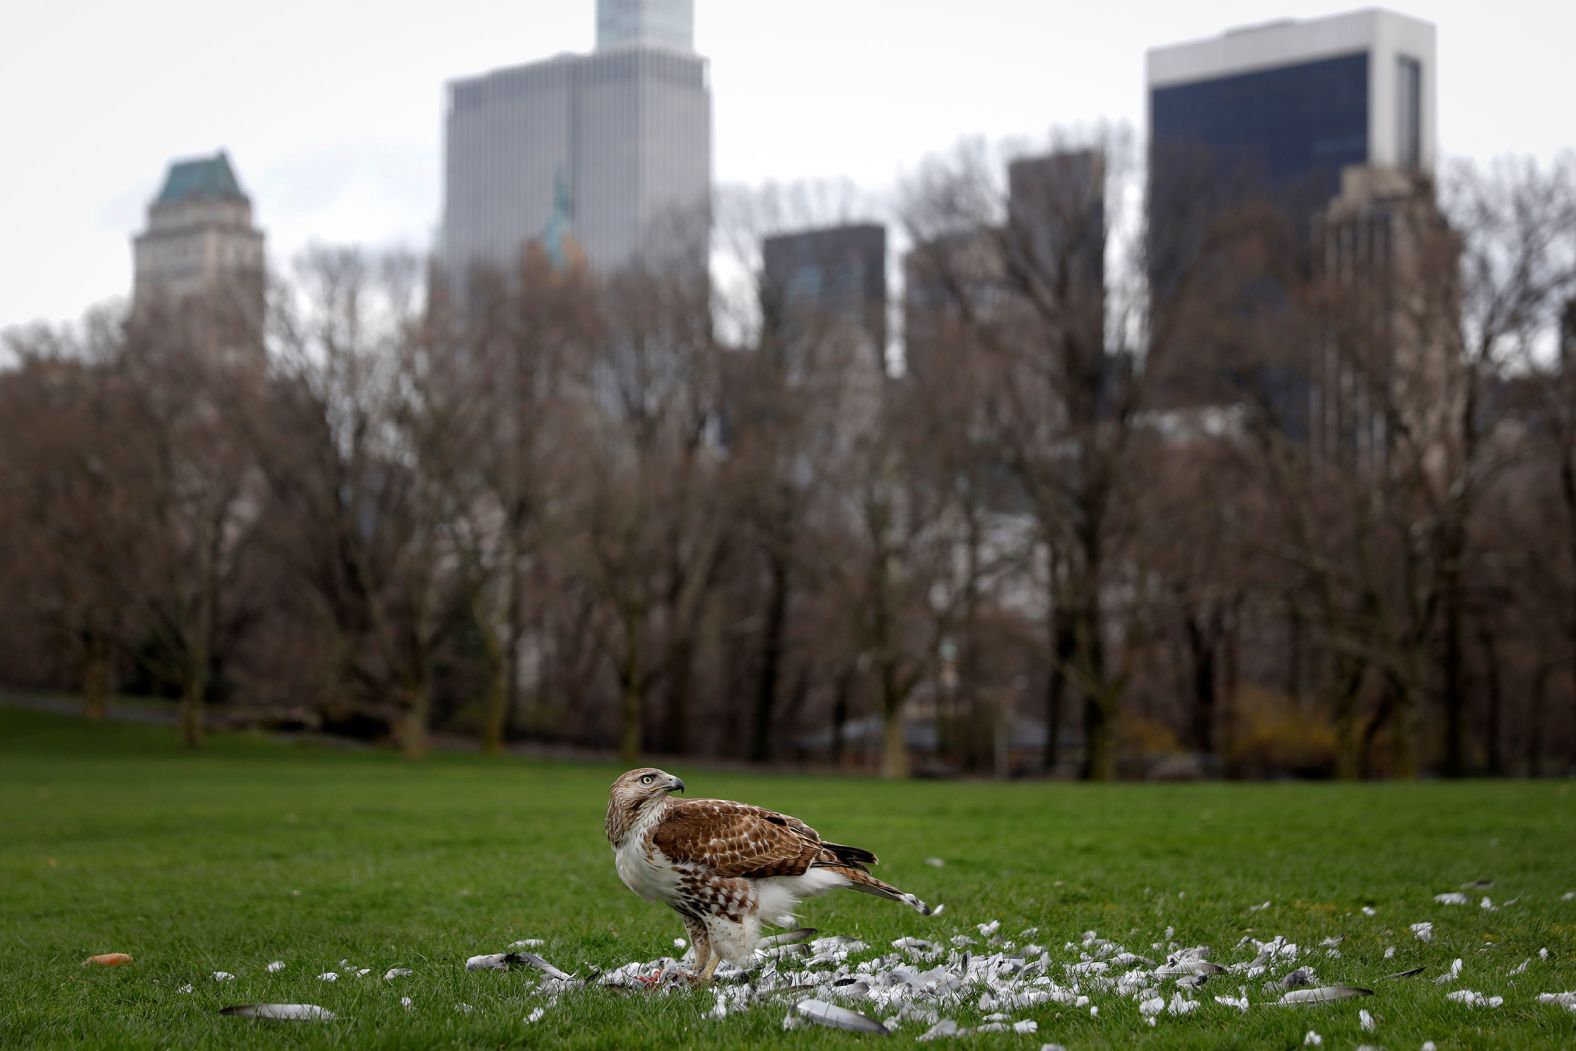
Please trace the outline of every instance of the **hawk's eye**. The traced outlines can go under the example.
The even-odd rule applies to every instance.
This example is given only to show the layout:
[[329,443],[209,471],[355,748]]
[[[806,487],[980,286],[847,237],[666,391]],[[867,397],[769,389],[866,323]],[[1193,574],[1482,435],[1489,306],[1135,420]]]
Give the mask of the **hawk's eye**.
[[652,774],[648,774],[641,777],[641,782],[648,785],[654,782],[656,776]]

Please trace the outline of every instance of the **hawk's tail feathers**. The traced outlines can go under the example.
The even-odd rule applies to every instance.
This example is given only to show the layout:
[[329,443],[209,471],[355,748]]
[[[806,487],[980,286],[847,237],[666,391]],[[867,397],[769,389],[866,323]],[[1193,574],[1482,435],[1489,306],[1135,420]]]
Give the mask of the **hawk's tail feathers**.
[[832,843],[823,842],[821,846],[832,853],[838,861],[844,864],[859,867],[878,863],[878,857],[871,851],[861,848]]
[[842,875],[848,880],[850,889],[886,899],[904,903],[924,915],[930,915],[932,911],[930,907],[916,896],[905,892],[875,877],[858,867],[841,865],[829,865],[824,867]]

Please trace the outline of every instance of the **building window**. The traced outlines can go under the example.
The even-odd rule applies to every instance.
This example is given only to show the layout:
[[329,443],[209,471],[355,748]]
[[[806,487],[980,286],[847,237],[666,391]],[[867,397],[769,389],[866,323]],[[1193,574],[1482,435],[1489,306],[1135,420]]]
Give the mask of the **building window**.
[[1402,169],[1416,170],[1422,164],[1421,66],[1418,60],[1401,55],[1398,59],[1398,127],[1397,132],[1398,164]]

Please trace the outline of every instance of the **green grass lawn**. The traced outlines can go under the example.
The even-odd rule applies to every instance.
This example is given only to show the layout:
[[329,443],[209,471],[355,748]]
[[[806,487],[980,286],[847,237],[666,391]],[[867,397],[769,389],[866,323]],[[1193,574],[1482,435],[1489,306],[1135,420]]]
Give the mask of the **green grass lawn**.
[[[522,1020],[542,999],[533,972],[465,972],[463,960],[525,938],[545,938],[540,954],[570,972],[657,957],[683,932],[673,913],[635,897],[618,882],[600,824],[613,767],[444,755],[414,766],[387,754],[220,736],[204,754],[182,754],[167,728],[81,722],[63,717],[0,708],[0,1047],[348,1046],[393,1047],[564,1045],[610,1047],[838,1046],[883,1039],[818,1029],[782,1032],[787,1002],[714,1021],[707,990],[659,995],[592,989],[567,993],[534,1025]],[[914,783],[722,773],[681,765],[692,795],[738,798],[798,814],[830,838],[880,852],[882,876],[946,910],[933,919],[867,896],[839,892],[804,904],[801,921],[884,949],[899,936],[948,937],[1000,918],[1004,935],[1035,925],[1060,970],[1085,930],[1150,956],[1152,943],[1209,944],[1222,964],[1252,958],[1243,936],[1295,940],[1321,980],[1375,988],[1369,999],[1302,1008],[1263,1006],[1262,978],[1248,981],[1248,1013],[1214,1003],[1245,982],[1227,974],[1194,993],[1202,1008],[1147,1025],[1133,999],[1096,991],[1089,1009],[1043,1005],[1013,1013],[1039,1022],[1036,1035],[980,1034],[949,1043],[990,1046],[1293,1048],[1315,1029],[1329,1047],[1576,1047],[1576,1013],[1536,1002],[1536,994],[1576,988],[1576,869],[1576,801],[1569,783],[1115,786]],[[220,1017],[222,1005],[255,1001],[314,1002],[339,1013],[331,1023],[266,1022]],[[1435,905],[1433,895],[1488,877],[1500,911]],[[1444,999],[1459,987],[1505,997],[1500,1009],[1472,1009]],[[128,968],[83,968],[88,954],[130,952]],[[972,1000],[945,1013],[969,1027],[982,1017]],[[1462,979],[1443,988],[1431,980],[1461,957]],[[371,974],[319,982],[345,960]],[[1420,964],[1426,976],[1387,983],[1381,976]],[[1407,925],[1433,920],[1433,942],[1416,941]],[[909,1022],[890,1041],[910,1044],[925,1026]],[[1320,940],[1342,934],[1339,958],[1326,957]],[[1378,1030],[1360,1031],[1359,1008],[1371,1010]],[[413,969],[411,977],[381,980],[396,965]]]

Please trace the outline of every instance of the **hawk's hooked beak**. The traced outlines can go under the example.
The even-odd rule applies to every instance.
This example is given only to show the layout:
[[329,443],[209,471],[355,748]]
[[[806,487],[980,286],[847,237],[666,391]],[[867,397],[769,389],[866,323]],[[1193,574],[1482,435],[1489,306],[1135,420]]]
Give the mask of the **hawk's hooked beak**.
[[674,791],[681,792],[685,791],[685,782],[676,776],[672,776],[668,787],[669,791]]

